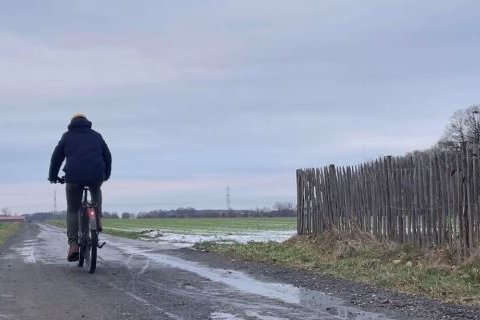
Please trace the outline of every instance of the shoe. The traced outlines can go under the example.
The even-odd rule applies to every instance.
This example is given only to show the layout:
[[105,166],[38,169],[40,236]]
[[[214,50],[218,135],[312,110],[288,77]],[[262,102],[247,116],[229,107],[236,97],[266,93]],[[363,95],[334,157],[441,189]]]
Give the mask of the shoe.
[[74,262],[79,260],[79,248],[78,244],[74,243],[71,243],[68,251],[67,260],[70,262]]

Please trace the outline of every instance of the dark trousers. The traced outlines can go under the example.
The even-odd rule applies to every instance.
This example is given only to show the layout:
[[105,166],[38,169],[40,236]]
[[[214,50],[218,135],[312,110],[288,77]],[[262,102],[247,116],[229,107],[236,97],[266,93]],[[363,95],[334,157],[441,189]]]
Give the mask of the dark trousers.
[[86,186],[89,186],[92,198],[92,202],[96,204],[101,212],[102,204],[102,195],[101,188],[102,182],[97,182],[95,183],[84,184],[74,183],[67,183],[66,186],[67,212],[67,231],[68,243],[78,243],[78,236],[79,224],[78,217],[79,211],[82,205],[83,187]]

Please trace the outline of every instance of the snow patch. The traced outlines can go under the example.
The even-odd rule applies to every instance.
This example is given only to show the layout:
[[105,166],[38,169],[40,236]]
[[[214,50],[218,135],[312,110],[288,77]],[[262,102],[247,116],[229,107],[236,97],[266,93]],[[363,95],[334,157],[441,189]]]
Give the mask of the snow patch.
[[266,242],[273,241],[276,242],[283,242],[296,234],[296,231],[263,231],[255,232],[233,233],[206,233],[184,234],[165,232],[161,230],[144,230],[140,239],[142,240],[180,244],[184,246],[190,246],[198,242],[213,241],[223,243],[235,243]]

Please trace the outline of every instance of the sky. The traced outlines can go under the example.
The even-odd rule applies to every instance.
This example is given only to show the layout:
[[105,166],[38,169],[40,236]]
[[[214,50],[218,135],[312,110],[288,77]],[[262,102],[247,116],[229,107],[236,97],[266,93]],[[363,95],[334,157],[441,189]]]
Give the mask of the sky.
[[184,207],[226,209],[226,185],[230,187],[232,207],[237,210],[270,207],[276,202],[296,202],[295,170],[299,168],[357,164],[385,155],[400,155],[406,152],[430,147],[438,140],[454,111],[480,102],[480,3],[476,1],[413,0],[323,1],[309,0],[175,1],[147,0],[129,1],[29,1],[3,0],[0,12],[0,207],[18,213],[53,210],[53,192],[57,191],[58,209],[65,209],[64,186],[48,184],[47,177],[51,154],[74,113],[84,112],[107,142],[113,155],[112,178],[103,185],[105,211],[136,212]]

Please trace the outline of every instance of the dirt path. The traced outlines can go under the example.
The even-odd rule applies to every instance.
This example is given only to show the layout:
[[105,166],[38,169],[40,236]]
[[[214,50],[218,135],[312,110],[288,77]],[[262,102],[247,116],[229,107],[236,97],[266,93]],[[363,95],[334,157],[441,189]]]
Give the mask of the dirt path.
[[[415,318],[394,310],[385,310],[384,314],[369,313],[346,303],[343,299],[318,291],[297,287],[287,283],[277,283],[271,278],[259,280],[260,273],[254,277],[242,272],[222,268],[217,260],[213,268],[200,263],[189,261],[189,254],[185,249],[176,250],[171,246],[161,246],[157,244],[106,236],[107,245],[101,250],[97,273],[92,275],[70,263],[65,262],[66,236],[63,230],[47,225],[26,224],[0,251],[0,320],[22,319],[260,319],[264,320],[281,319],[408,319]],[[190,258],[200,258],[192,251]]]

